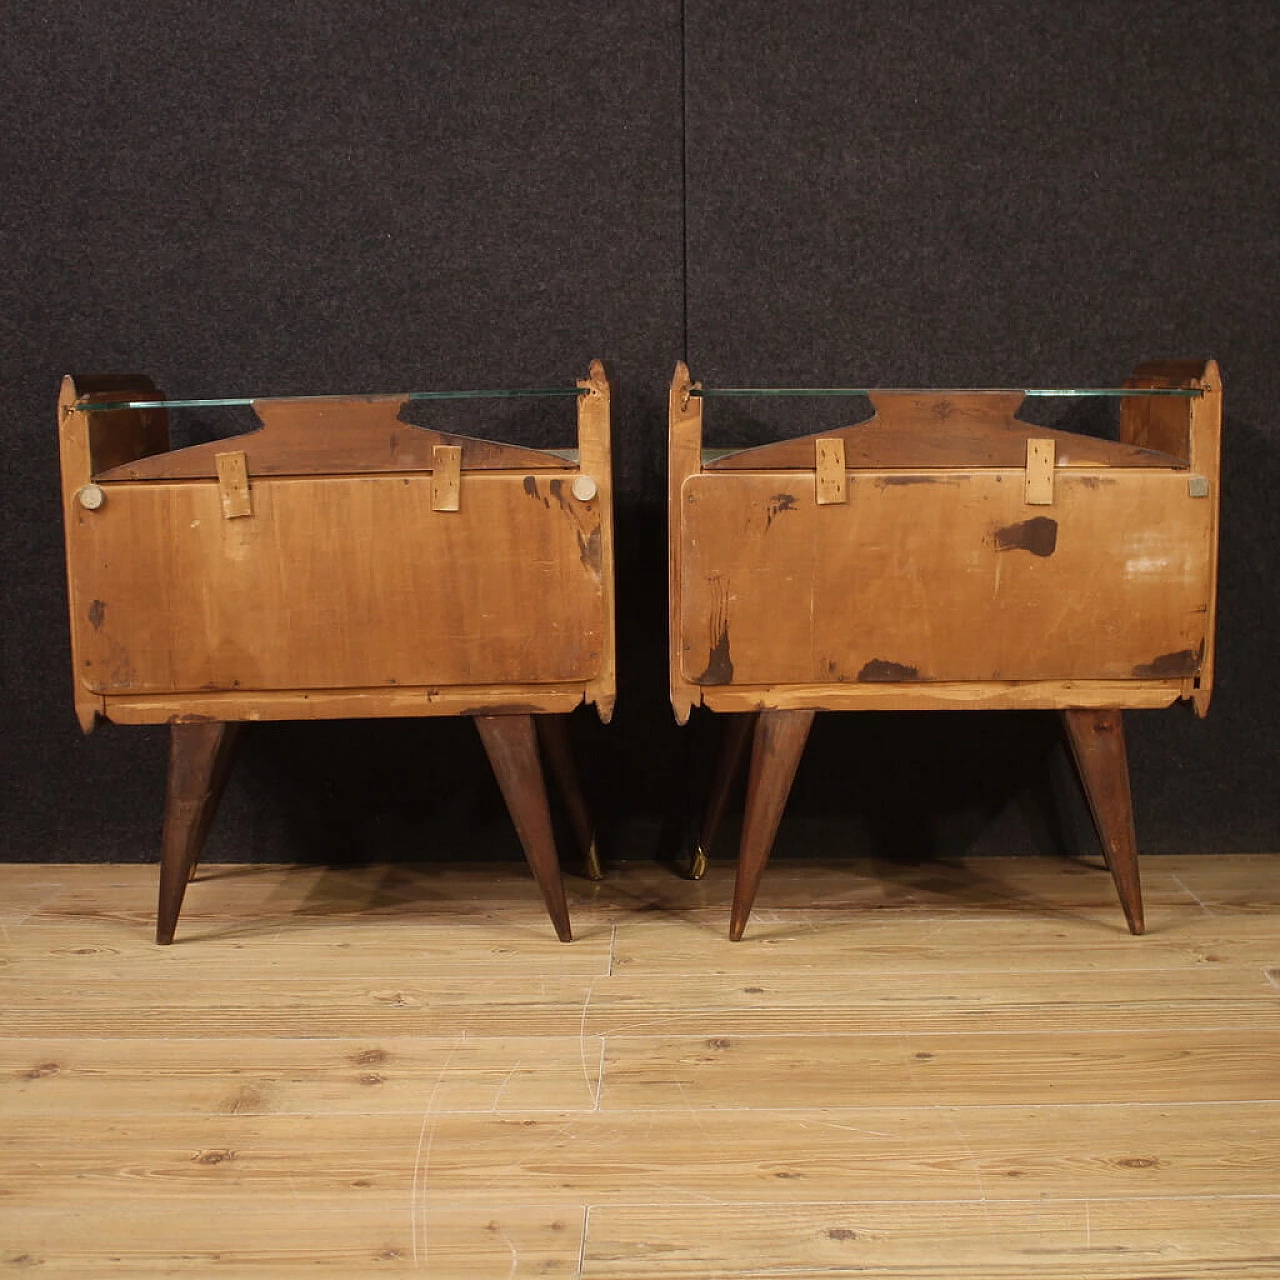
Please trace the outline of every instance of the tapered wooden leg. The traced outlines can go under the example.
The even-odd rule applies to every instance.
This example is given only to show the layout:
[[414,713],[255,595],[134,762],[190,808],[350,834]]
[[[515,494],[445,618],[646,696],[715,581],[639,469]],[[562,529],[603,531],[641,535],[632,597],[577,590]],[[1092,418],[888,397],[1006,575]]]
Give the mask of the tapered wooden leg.
[[758,889],[760,879],[770,854],[779,823],[815,714],[814,710],[771,710],[760,712],[755,726],[744,820],[729,932],[730,940],[740,941]]
[[171,725],[169,760],[156,934],[157,943],[165,945],[172,943],[187,884],[197,863],[232,766],[240,725],[226,721]]
[[550,917],[560,941],[571,941],[570,922],[555,844],[533,717],[525,714],[477,716],[475,722],[498,781],[531,869],[543,896]]
[[604,878],[599,858],[594,827],[582,790],[572,751],[567,715],[547,714],[535,717],[537,732],[548,766],[563,799],[583,859],[583,872],[587,878],[598,881]]
[[692,879],[701,879],[706,873],[709,856],[725,812],[732,787],[743,763],[757,718],[755,713],[727,713],[716,717],[724,723],[723,738],[712,785],[695,844],[691,852],[687,875]]
[[1073,709],[1062,713],[1073,755],[1086,793],[1097,831],[1131,934],[1143,934],[1144,926],[1138,855],[1122,716],[1118,709],[1095,710]]
[[198,829],[194,838],[191,862],[188,874],[189,880],[194,878],[210,827],[214,819],[238,752],[243,726],[242,722],[228,722],[223,725],[224,731],[221,741],[216,750],[209,786],[208,802],[205,806]]

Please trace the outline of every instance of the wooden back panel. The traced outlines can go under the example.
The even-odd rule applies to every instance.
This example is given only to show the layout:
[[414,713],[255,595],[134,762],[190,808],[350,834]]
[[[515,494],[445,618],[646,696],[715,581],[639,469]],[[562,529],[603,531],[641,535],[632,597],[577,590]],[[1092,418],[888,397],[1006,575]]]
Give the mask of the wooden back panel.
[[818,507],[811,485],[795,474],[707,473],[689,478],[683,486],[682,675],[696,685],[938,681],[1075,680],[1192,677],[1204,650],[1211,546],[1209,503],[1189,497],[1186,473],[1134,471],[1104,476],[1073,471],[1058,478],[1052,507],[1026,507],[1020,470],[909,474],[861,471],[849,474],[846,503]]
[[[1203,714],[1211,691],[1217,549],[1221,383],[1215,365],[1203,363],[1142,367],[1132,385],[1196,387],[1199,397],[1123,401],[1121,442],[1099,441],[1031,426],[1012,417],[1021,394],[910,393],[873,396],[878,417],[865,424],[703,460],[701,449],[703,401],[683,364],[677,367],[670,398],[671,692],[678,720],[700,701],[729,711],[761,706],[857,707],[1155,705],[1189,696]],[[818,503],[817,458],[834,438],[845,457],[844,499]],[[1032,496],[1026,460],[1041,444],[1057,459],[1047,477],[1049,501]]]
[[81,623],[80,677],[95,693],[110,694],[247,689],[297,689],[586,680],[601,666],[600,511],[573,498],[568,481],[553,474],[515,476],[472,473],[463,476],[458,512],[433,511],[429,475],[258,480],[252,484],[253,515],[243,519],[224,519],[217,483],[111,485],[101,509],[79,513],[72,571],[94,591]]

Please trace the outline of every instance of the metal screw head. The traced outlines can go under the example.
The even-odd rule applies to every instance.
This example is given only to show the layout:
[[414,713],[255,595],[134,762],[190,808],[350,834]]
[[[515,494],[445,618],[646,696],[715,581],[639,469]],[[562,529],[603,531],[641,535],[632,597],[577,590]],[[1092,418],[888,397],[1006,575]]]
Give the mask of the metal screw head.
[[83,486],[78,492],[78,498],[80,503],[85,509],[94,510],[101,508],[105,501],[105,494],[100,486],[91,483]]
[[572,485],[572,492],[574,497],[583,502],[589,501],[595,497],[598,491],[597,483],[592,476],[584,473],[576,476]]

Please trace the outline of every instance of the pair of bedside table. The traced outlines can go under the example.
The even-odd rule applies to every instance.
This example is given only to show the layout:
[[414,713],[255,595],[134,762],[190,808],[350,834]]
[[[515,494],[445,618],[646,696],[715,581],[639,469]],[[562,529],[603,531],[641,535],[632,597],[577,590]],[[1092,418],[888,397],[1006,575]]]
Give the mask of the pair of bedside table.
[[[559,938],[571,935],[541,766],[544,757],[565,796],[588,874],[600,875],[590,818],[575,776],[564,716],[586,701],[608,721],[616,693],[609,383],[598,361],[576,386],[531,391],[167,402],[145,378],[65,379],[59,418],[76,711],[86,732],[96,720],[172,726],[156,940],[169,943],[245,720],[465,715],[475,721]],[[1119,442],[1039,428],[1013,416],[1029,391],[843,391],[869,395],[875,416],[854,426],[734,452],[702,450],[704,401],[765,390],[703,388],[679,365],[669,397],[670,690],[679,722],[698,704],[732,718],[691,870],[700,875],[735,773],[750,749],[750,779],[729,936],[741,938],[815,711],[1047,707],[1061,712],[1130,930],[1142,932],[1142,910],[1121,711],[1189,699],[1203,716],[1212,692],[1222,385],[1213,362],[1142,365],[1122,389],[1083,393],[1120,398]],[[410,426],[400,416],[410,400],[524,395],[574,397],[577,449],[536,450]],[[168,407],[250,403],[262,426],[249,434],[170,451]]]

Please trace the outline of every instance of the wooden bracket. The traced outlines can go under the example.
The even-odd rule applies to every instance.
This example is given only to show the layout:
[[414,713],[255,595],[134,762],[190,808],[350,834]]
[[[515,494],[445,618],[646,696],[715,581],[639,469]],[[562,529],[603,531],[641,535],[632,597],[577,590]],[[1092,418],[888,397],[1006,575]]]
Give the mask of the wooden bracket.
[[217,453],[215,460],[221,502],[224,518],[229,519],[252,516],[252,507],[246,457],[244,451]]
[[1056,462],[1056,442],[1052,439],[1027,439],[1026,451],[1024,500],[1027,505],[1052,505],[1054,496],[1054,470]]
[[436,511],[456,511],[460,509],[460,482],[461,446],[437,445],[433,447],[432,496],[432,509]]
[[839,438],[817,438],[816,443],[816,500],[819,505],[838,504],[847,502],[845,448],[844,441]]

